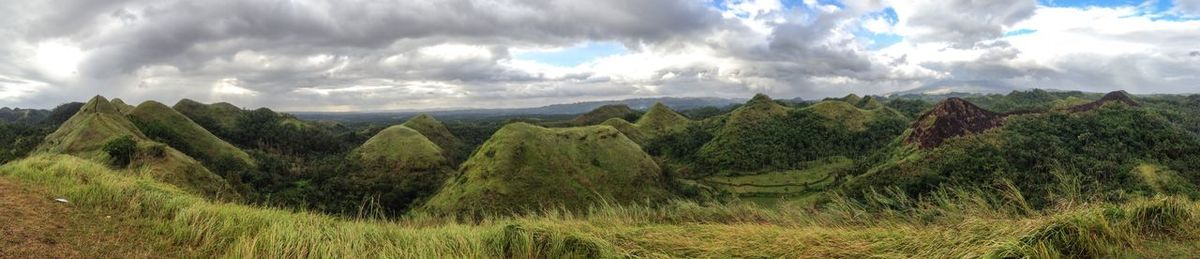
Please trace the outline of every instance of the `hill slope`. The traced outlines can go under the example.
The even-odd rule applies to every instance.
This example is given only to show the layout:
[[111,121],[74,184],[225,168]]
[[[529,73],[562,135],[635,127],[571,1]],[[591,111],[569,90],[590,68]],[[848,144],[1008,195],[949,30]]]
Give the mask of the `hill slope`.
[[712,140],[702,146],[696,155],[706,163],[727,168],[744,169],[756,168],[767,164],[774,156],[767,153],[773,150],[786,150],[776,133],[779,128],[787,125],[780,125],[792,109],[776,103],[766,95],[758,94],[744,105],[731,112],[723,125],[719,126]]
[[635,122],[637,123],[631,123],[624,118],[611,118],[600,124],[613,127],[638,144],[646,144],[646,142],[664,135],[681,131],[693,122],[692,121],[661,103],[655,103],[652,107]]
[[228,131],[235,127],[237,122],[237,118],[243,113],[243,110],[231,104],[225,103],[204,104],[188,99],[180,99],[172,108],[179,112],[210,131]]
[[231,162],[238,163],[238,168],[246,168],[251,167],[255,164],[248,154],[229,143],[217,137],[190,119],[164,104],[153,101],[147,101],[128,111],[128,118],[150,138],[162,141],[170,146],[179,150],[190,156],[209,163],[226,163]]
[[862,131],[867,129],[867,124],[876,121],[894,119],[907,120],[903,114],[889,107],[885,107],[871,96],[866,97],[868,98],[861,99],[859,107],[847,102],[832,100],[822,101],[801,109],[805,111],[810,111],[835,123],[833,126],[837,126],[846,128],[852,131]]
[[610,203],[625,204],[665,199],[672,196],[663,188],[661,171],[656,163],[636,144],[613,128],[606,126],[594,126],[575,128],[545,128],[523,123],[512,123],[497,131],[461,168],[462,172],[454,178],[426,204],[426,210],[437,213],[467,215],[519,213],[561,206],[575,211],[599,204],[603,200]]
[[466,155],[460,155],[465,153],[466,145],[463,141],[451,133],[447,127],[441,122],[429,115],[422,114],[413,117],[406,121],[403,125],[410,129],[415,130],[437,145],[449,161],[461,161]]
[[613,118],[619,118],[629,120],[637,117],[638,113],[627,105],[623,104],[607,104],[575,117],[569,123],[574,126],[580,126],[595,125]]
[[[846,188],[852,192],[897,186],[913,195],[925,194],[946,185],[993,187],[1001,181],[1008,180],[1035,205],[1044,205],[1047,198],[1060,191],[1057,185],[1068,180],[1091,184],[1088,191],[1111,195],[1149,194],[1165,192],[1195,196],[1200,194],[1193,191],[1178,192],[1186,188],[1167,188],[1163,186],[1191,186],[1200,178],[1200,136],[1191,133],[1150,110],[1128,105],[1125,98],[1106,98],[1079,106],[1089,108],[1000,114],[984,110],[960,99],[953,98],[945,101],[914,123],[908,136],[894,146],[886,158],[864,174],[848,182]],[[1159,168],[1155,170],[1135,170],[1135,168]],[[1173,183],[1166,184],[1159,182],[1164,179]],[[1150,171],[1171,173],[1145,173]]]
[[352,156],[364,162],[377,162],[386,164],[389,169],[405,171],[416,170],[430,170],[448,165],[447,160],[442,155],[442,149],[419,132],[403,125],[395,125],[381,131],[366,141],[363,145],[352,152]]
[[79,112],[62,124],[59,129],[47,136],[45,140],[37,150],[45,152],[68,154],[99,161],[108,161],[108,154],[103,151],[103,146],[111,140],[125,136],[131,136],[137,143],[137,154],[129,166],[134,171],[177,186],[184,189],[213,197],[237,199],[238,195],[234,193],[228,182],[214,174],[192,158],[173,148],[149,139],[114,106],[101,96],[96,96],[81,108]]
[[662,103],[656,103],[634,124],[638,127],[642,134],[650,138],[671,132],[680,130],[688,125],[691,121],[686,117],[674,111]]

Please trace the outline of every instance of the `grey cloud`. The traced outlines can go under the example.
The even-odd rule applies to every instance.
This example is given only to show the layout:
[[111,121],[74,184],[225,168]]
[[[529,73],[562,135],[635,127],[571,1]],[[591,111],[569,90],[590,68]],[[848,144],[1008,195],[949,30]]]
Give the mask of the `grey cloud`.
[[[85,70],[95,74],[127,73],[147,64],[170,63],[186,67],[216,55],[229,55],[241,50],[268,50],[280,47],[301,48],[374,49],[388,46],[398,40],[432,38],[453,39],[459,42],[477,42],[534,45],[566,44],[583,40],[612,40],[632,43],[665,41],[708,30],[721,19],[700,2],[682,0],[660,1],[623,0],[617,1],[558,1],[514,0],[491,2],[462,0],[381,2],[369,1],[151,1],[127,6],[97,5],[90,1],[83,1],[69,10],[86,9],[95,10],[94,14],[74,14],[84,21],[116,12],[138,17],[117,32],[88,37],[88,32],[75,32],[74,37],[86,37],[85,44],[96,51]],[[60,16],[52,16],[41,22],[50,24]],[[48,31],[70,32],[65,28]],[[201,49],[206,44],[211,48]]]
[[911,27],[926,30],[918,35],[913,35],[915,41],[932,42],[948,42],[959,48],[969,48],[977,42],[1001,37],[1004,33],[1004,26],[1012,25],[1033,15],[1037,5],[1036,0],[947,0],[930,2],[935,6],[915,9],[906,22]]
[[1174,6],[1175,11],[1190,15],[1196,15],[1200,16],[1200,0],[1173,0]]

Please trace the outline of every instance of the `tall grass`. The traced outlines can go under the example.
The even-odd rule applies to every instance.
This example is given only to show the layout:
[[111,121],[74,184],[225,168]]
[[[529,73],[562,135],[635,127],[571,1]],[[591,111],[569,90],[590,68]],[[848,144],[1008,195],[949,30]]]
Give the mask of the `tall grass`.
[[208,201],[133,172],[118,172],[82,159],[61,155],[40,155],[0,167],[0,175],[42,186],[71,200],[73,204],[125,213],[156,222],[151,231],[168,234],[180,245],[214,257],[323,258],[506,258],[719,257],[1128,257],[1179,256],[1198,250],[1195,241],[1200,239],[1200,205],[1184,198],[1166,197],[1138,198],[1123,204],[1097,202],[1077,193],[1062,193],[1061,205],[1044,210],[1030,210],[1014,187],[990,190],[945,188],[927,197],[911,198],[896,190],[871,191],[864,199],[849,199],[835,194],[824,207],[786,207],[772,210],[747,203],[709,204],[681,201],[658,206],[601,204],[579,214],[565,209],[550,209],[525,215],[487,216],[477,222],[419,214],[388,220],[373,218],[347,219],[315,214]]

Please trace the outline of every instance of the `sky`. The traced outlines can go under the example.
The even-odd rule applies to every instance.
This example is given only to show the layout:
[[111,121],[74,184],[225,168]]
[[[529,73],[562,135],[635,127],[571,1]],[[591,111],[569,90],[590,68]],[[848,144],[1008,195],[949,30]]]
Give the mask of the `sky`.
[[134,103],[150,99],[172,104],[183,97],[205,102],[227,101],[247,108],[266,107],[288,111],[352,111],[530,107],[556,103],[663,96],[746,98],[760,92],[779,98],[816,98],[849,94],[934,93],[951,91],[1000,92],[1033,88],[1094,91],[1124,90],[1134,93],[1200,93],[1200,0],[676,0],[401,0],[45,0],[0,2],[0,61],[0,106],[44,108],[101,95]]

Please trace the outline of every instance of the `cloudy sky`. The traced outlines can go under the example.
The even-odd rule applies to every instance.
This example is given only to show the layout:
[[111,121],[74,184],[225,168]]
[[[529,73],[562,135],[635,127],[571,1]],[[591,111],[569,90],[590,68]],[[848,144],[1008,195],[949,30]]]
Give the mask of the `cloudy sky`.
[[1040,88],[1104,91],[1121,89],[1136,93],[1200,93],[1200,0],[781,0],[397,0],[46,0],[0,2],[0,106],[46,107],[99,94],[131,101],[158,100],[170,104],[183,97],[204,101],[228,101],[246,107],[266,106],[282,110],[317,111],[521,107],[567,102],[657,96],[747,97],[759,92],[778,97],[816,98],[854,93],[875,94],[955,90],[1005,92],[1015,89]]

